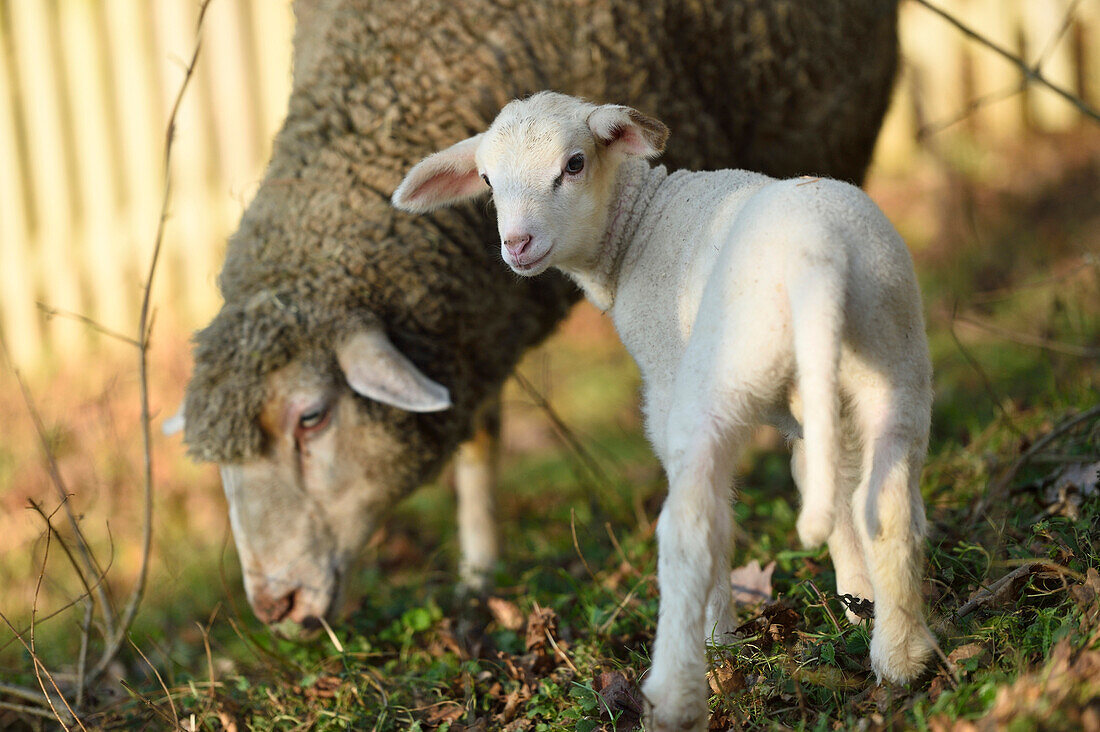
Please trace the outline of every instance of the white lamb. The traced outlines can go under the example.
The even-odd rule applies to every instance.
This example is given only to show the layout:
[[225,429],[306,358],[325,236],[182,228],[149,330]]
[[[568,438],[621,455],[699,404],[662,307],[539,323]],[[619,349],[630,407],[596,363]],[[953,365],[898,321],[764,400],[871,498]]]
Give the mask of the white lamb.
[[796,528],[807,547],[827,541],[836,568],[837,592],[875,601],[871,656],[876,675],[902,683],[917,677],[933,648],[921,607],[922,547],[926,524],[918,482],[929,436],[931,373],[918,289],[906,245],[874,203],[856,187],[829,179],[778,180],[742,170],[669,173],[644,161],[661,153],[669,130],[661,123],[625,106],[600,106],[546,91],[506,106],[488,129],[416,164],[393,195],[394,206],[412,212],[426,212],[493,191],[504,259],[517,274],[533,277],[553,265],[573,278],[596,306],[609,313],[643,376],[647,433],[669,477],[669,492],[658,523],[660,610],[651,671],[643,689],[650,706],[649,730],[706,729],[705,640],[731,631],[729,560],[732,520],[730,487],[737,458],[756,424],[771,423],[794,443],[792,469],[804,503]]

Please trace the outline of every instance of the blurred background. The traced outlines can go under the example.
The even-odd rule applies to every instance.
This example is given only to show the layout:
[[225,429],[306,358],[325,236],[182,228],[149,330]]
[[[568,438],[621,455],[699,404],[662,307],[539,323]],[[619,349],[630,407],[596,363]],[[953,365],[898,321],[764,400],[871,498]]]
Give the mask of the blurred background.
[[[141,474],[137,350],[118,336],[135,337],[141,294],[160,210],[165,122],[194,43],[196,0],[0,0],[0,330],[9,361],[0,368],[0,610],[21,627],[30,615],[44,554],[43,524],[27,501],[57,508],[42,444],[49,445],[86,534],[110,568],[108,584],[116,597],[125,595],[139,564]],[[1025,83],[1019,69],[919,4],[902,0],[900,27],[903,65],[866,188],[908,240],[922,284],[937,376],[933,451],[974,441],[990,420],[1096,402],[1100,315],[1100,125],[1039,83]],[[211,319],[220,304],[215,282],[228,238],[258,183],[289,94],[293,18],[288,0],[214,0],[206,20],[196,77],[180,111],[172,169],[174,183],[161,267],[154,285],[152,407],[157,424],[176,410],[189,372],[188,334]],[[573,455],[542,401],[512,382],[505,403],[505,481],[512,485],[501,513],[521,523],[530,514],[585,518],[611,516],[640,525],[654,518],[662,496],[661,472],[641,436],[636,373],[607,320],[583,304],[553,339],[526,359],[520,371],[591,454]],[[194,622],[225,599],[245,607],[216,470],[188,462],[178,439],[156,435],[154,454],[156,489],[154,549],[149,589],[136,636],[175,639],[202,652]],[[1100,2],[1096,0],[941,0],[940,6],[1093,107],[1100,105]],[[446,475],[408,501],[374,549],[374,578],[424,566],[446,579],[456,559]],[[790,487],[781,443],[763,433],[745,462],[752,481]],[[40,613],[60,608],[79,592],[62,554],[53,553],[38,592]],[[78,620],[63,613],[39,630],[46,660],[71,658]],[[511,528],[509,562],[519,567],[565,537]],[[745,495],[737,516],[750,524],[755,511],[792,517],[790,494]],[[0,673],[24,665],[6,630],[0,632]],[[44,425],[38,434],[13,371],[23,376]]]

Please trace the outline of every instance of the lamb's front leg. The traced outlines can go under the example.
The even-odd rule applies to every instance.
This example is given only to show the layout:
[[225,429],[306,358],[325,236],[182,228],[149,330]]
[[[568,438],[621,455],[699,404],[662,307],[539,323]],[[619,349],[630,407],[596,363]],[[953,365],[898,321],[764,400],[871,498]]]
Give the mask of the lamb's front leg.
[[728,582],[728,556],[732,517],[729,500],[729,490],[733,450],[729,449],[729,441],[702,428],[689,433],[695,444],[673,455],[668,468],[670,487],[658,524],[658,577],[661,595],[658,625],[653,654],[653,664],[644,687],[644,695],[650,707],[646,730],[705,730],[707,726],[706,656],[705,651],[707,604],[716,581]]

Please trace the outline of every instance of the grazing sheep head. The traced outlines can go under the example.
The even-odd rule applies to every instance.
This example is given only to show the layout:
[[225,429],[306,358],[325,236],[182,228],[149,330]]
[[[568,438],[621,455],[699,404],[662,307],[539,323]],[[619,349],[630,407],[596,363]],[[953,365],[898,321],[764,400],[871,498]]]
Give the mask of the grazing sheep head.
[[392,201],[397,208],[415,213],[424,213],[493,191],[503,258],[518,275],[535,276],[553,265],[567,272],[586,269],[597,254],[597,248],[608,225],[609,202],[614,192],[618,168],[628,158],[652,158],[662,153],[668,134],[666,125],[631,108],[617,105],[598,106],[555,92],[543,92],[506,105],[486,132],[473,136],[416,164],[395,192]]
[[[335,620],[340,611],[347,584],[361,549],[415,477],[407,474],[419,465],[408,453],[424,446],[409,444],[410,422],[452,407],[448,390],[422,373],[391,342],[380,326],[364,326],[339,339],[335,357],[318,352],[298,358],[266,374],[263,389],[264,397],[258,420],[262,443],[261,450],[236,461],[218,460],[248,598],[258,618],[289,637],[320,628],[322,619]],[[189,402],[173,426],[186,429],[193,418],[202,420],[201,405]]]

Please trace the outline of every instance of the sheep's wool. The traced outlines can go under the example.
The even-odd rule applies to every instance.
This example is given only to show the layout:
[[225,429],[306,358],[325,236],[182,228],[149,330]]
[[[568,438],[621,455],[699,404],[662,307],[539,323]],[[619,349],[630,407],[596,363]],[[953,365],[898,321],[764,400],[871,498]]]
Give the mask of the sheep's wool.
[[392,422],[411,454],[430,453],[402,479],[421,480],[468,434],[474,408],[500,385],[525,350],[549,334],[578,296],[576,290],[559,277],[525,281],[501,275],[494,224],[482,207],[413,218],[391,211],[387,200],[405,170],[424,155],[484,128],[509,99],[547,88],[596,99],[615,99],[660,116],[674,131],[665,160],[671,167],[744,167],[784,176],[808,173],[859,181],[866,166],[888,100],[896,63],[896,3],[879,0],[551,0],[535,3],[434,0],[297,0],[294,89],[266,176],[231,242],[219,281],[225,304],[211,323],[195,335],[195,369],[185,399],[185,439],[194,458],[224,463],[256,458],[265,450],[259,419],[267,376],[294,360],[338,374],[333,350],[340,337],[369,322],[381,322],[399,350],[451,392],[455,408],[435,415],[405,416],[364,399],[363,407]]

